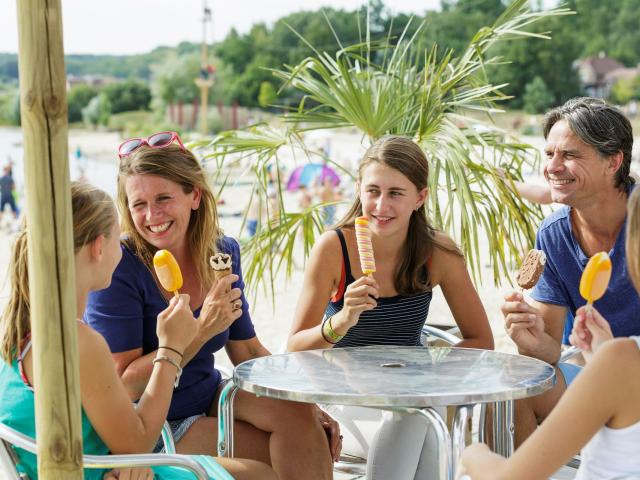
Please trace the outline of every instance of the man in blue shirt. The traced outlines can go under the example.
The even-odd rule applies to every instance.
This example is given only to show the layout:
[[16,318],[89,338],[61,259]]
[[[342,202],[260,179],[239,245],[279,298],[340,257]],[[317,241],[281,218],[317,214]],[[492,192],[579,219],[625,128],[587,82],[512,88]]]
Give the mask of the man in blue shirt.
[[576,98],[549,112],[545,118],[543,128],[546,141],[544,175],[550,188],[552,201],[564,205],[544,220],[537,234],[536,247],[546,253],[547,261],[544,273],[532,293],[533,304],[527,304],[520,293],[509,293],[502,308],[507,332],[518,348],[520,354],[531,356],[556,365],[557,381],[555,387],[544,394],[516,402],[515,415],[516,425],[515,438],[516,446],[522,443],[553,408],[579,369],[573,365],[559,364],[564,323],[568,313],[575,315],[576,310],[587,302],[579,295],[580,277],[589,258],[599,251],[608,252],[612,259],[613,269],[611,281],[603,298],[595,302],[595,307],[610,323],[614,336],[640,335],[640,323],[636,315],[640,310],[640,300],[627,274],[625,255],[625,228],[627,199],[634,185],[630,172],[633,138],[631,124],[620,111],[601,100],[590,98]]

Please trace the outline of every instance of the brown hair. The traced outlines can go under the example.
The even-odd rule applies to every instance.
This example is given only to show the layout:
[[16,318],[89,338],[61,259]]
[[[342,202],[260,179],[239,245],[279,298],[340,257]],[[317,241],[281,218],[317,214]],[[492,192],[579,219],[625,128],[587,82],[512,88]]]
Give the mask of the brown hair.
[[640,292],[640,188],[635,188],[628,201],[628,211],[626,233],[626,250],[625,252],[629,275],[637,291]]
[[[0,354],[4,360],[10,363],[17,355],[22,341],[30,331],[30,310],[29,293],[27,225],[24,221],[22,227],[15,240],[9,267],[11,288],[9,301],[2,314],[2,337],[0,341]],[[74,253],[78,252],[83,246],[92,242],[100,235],[109,236],[117,219],[117,213],[112,200],[105,192],[89,184],[77,182],[71,182],[71,194],[73,222]]]
[[124,244],[153,272],[153,257],[157,249],[143,238],[136,229],[129,208],[125,185],[128,177],[135,175],[152,175],[161,177],[180,185],[186,195],[198,188],[201,192],[201,200],[198,209],[192,212],[187,234],[187,242],[194,260],[203,291],[207,290],[214,280],[213,270],[208,266],[208,259],[216,253],[216,242],[223,236],[218,224],[218,217],[215,199],[206,179],[205,173],[193,153],[176,145],[171,145],[164,148],[156,148],[142,147],[131,155],[122,159],[119,167],[117,202],[121,217],[122,231],[125,236]]
[[[453,250],[448,246],[441,244],[436,238],[436,231],[428,220],[425,204],[416,210],[411,215],[403,259],[395,275],[394,286],[400,295],[410,295],[427,291],[431,288],[427,260],[432,254],[434,246],[463,255],[458,249]],[[360,163],[358,173],[358,184],[362,181],[363,172],[366,167],[375,162],[385,165],[400,172],[415,185],[419,192],[428,186],[429,165],[425,153],[417,144],[407,137],[397,136],[385,136],[376,141],[365,153]],[[358,195],[349,210],[336,226],[336,228],[353,228],[355,218],[362,215],[362,205]]]

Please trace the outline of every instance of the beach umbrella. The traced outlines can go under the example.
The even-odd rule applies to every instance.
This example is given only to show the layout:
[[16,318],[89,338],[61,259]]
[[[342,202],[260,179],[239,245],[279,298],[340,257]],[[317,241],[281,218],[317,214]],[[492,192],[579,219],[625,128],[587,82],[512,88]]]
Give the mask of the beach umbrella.
[[310,163],[297,167],[291,174],[287,183],[287,191],[295,191],[302,185],[307,186],[308,187],[316,181],[320,184],[327,178],[331,179],[333,187],[339,185],[340,181],[340,177],[332,168],[325,164],[319,163]]

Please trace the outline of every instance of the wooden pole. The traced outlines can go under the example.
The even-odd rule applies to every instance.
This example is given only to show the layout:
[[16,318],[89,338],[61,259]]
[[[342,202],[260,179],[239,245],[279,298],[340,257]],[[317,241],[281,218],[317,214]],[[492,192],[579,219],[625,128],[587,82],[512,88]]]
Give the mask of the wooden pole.
[[66,84],[60,0],[18,0],[19,64],[22,126],[24,137],[24,151],[26,206],[28,228],[30,293],[35,386],[35,402],[39,479],[82,479],[82,444],[76,320],[75,276],[68,156]]

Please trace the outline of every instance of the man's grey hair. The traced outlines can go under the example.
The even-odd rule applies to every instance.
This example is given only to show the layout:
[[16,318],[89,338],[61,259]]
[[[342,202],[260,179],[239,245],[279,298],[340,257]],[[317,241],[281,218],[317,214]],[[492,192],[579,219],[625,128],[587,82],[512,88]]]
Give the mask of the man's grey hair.
[[633,141],[633,134],[631,124],[624,114],[617,108],[600,99],[588,97],[577,97],[569,100],[563,105],[548,112],[543,120],[543,133],[546,140],[552,127],[560,120],[565,120],[573,133],[579,137],[583,142],[594,147],[602,157],[606,158],[621,151],[623,155],[622,163],[615,175],[615,187],[623,191],[636,181],[630,176],[630,170]]

